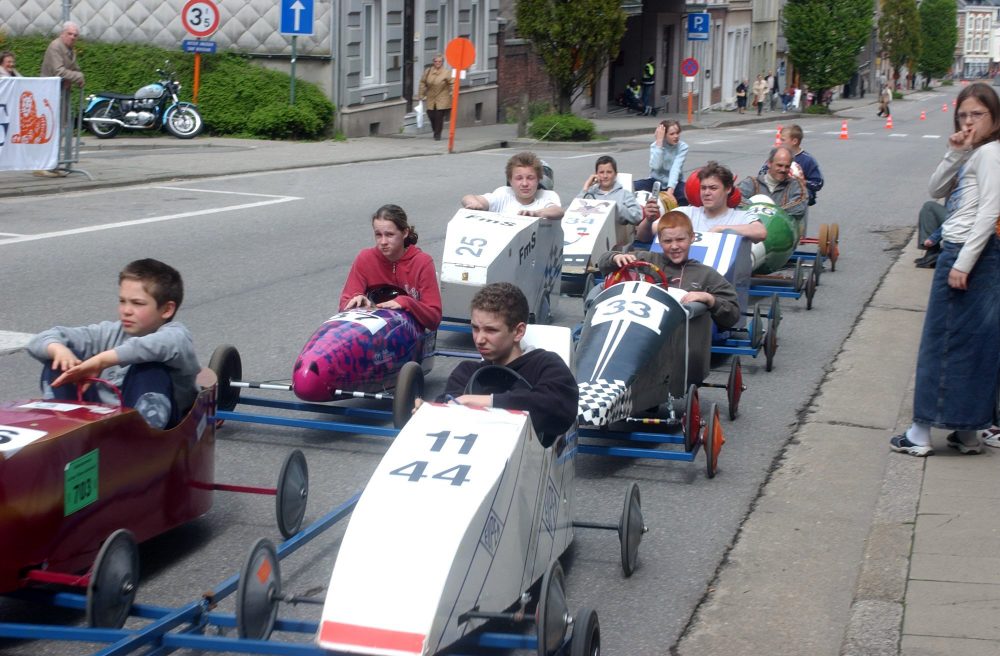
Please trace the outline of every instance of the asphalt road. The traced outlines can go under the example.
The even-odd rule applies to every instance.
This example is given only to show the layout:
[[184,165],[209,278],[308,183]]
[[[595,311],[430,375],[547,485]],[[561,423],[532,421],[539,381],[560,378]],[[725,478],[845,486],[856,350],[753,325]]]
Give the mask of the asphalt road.
[[[355,252],[372,243],[369,218],[377,206],[390,201],[405,207],[420,236],[419,245],[440,262],[446,226],[464,192],[486,192],[502,183],[507,149],[457,155],[406,159],[0,201],[0,233],[32,236],[0,239],[0,329],[32,333],[56,323],[78,325],[115,317],[117,271],[127,260],[153,256],[175,265],[184,274],[187,294],[178,316],[193,332],[203,364],[220,343],[237,345],[248,380],[288,380],[293,359],[314,329],[332,313]],[[628,580],[621,575],[617,539],[610,533],[579,531],[566,560],[570,607],[593,606],[599,611],[605,650],[611,654],[663,654],[678,641],[790,437],[859,314],[915,224],[917,210],[926,197],[926,181],[944,149],[952,115],[928,112],[928,121],[916,121],[922,99],[932,109],[951,97],[932,93],[895,104],[897,128],[889,132],[865,107],[851,123],[850,140],[839,140],[840,121],[805,118],[805,147],[820,161],[827,183],[809,217],[811,235],[820,223],[839,222],[841,257],[835,273],[825,273],[811,311],[800,301],[785,301],[774,372],[764,372],[763,358],[743,360],[746,390],[737,421],[728,422],[722,390],[703,390],[702,404],[719,401],[727,440],[716,479],[707,480],[702,456],[693,463],[578,458],[577,508],[580,518],[617,522],[627,483],[639,481],[648,532],[641,546],[639,570]],[[250,544],[261,535],[277,539],[271,499],[219,493],[208,516],[141,546],[143,577],[138,600],[181,605],[239,569]],[[305,451],[312,474],[308,522],[362,488],[386,447],[379,438],[228,423],[218,432],[216,480],[272,484],[284,455],[293,447]],[[773,142],[773,125],[686,132],[689,169],[712,159],[728,164],[740,178],[756,171]],[[343,528],[336,528],[282,565],[287,588],[326,586]],[[596,144],[593,150],[546,150],[540,154],[555,169],[556,189],[566,206],[604,151]],[[34,397],[39,367],[24,353],[0,357],[0,399]],[[642,177],[646,171],[648,138],[636,137],[609,147],[621,170]],[[77,654],[80,645],[0,643],[5,654]],[[36,606],[2,600],[0,621],[38,621],[46,617]],[[580,299],[562,298],[556,322],[571,326],[583,318]],[[440,359],[429,379],[432,393],[440,389],[453,363]],[[289,614],[316,619],[317,609],[297,606]],[[54,612],[59,621],[79,621],[79,615]],[[726,366],[721,365],[714,379],[724,383]],[[399,558],[407,558],[406,544],[399,544]]]

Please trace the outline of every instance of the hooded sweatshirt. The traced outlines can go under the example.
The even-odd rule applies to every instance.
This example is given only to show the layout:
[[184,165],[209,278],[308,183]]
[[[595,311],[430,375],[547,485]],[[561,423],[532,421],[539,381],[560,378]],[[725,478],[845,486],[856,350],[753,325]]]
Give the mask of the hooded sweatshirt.
[[432,258],[412,244],[405,249],[402,257],[397,262],[391,262],[375,247],[362,250],[355,259],[340,297],[339,310],[343,310],[350,299],[358,295],[364,295],[369,288],[384,285],[393,285],[406,291],[407,296],[400,296],[395,299],[404,310],[408,311],[426,330],[436,330],[442,320],[442,306],[440,292]]

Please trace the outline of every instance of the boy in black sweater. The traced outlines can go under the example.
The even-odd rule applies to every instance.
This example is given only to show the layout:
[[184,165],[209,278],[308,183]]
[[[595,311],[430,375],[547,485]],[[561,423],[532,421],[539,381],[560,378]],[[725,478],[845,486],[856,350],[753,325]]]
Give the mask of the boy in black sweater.
[[[471,304],[471,323],[475,345],[484,361],[479,362],[466,361],[456,367],[447,381],[445,396],[441,400],[448,399],[463,405],[501,408],[527,411],[537,434],[556,435],[564,433],[573,425],[578,411],[578,386],[570,369],[558,354],[542,349],[522,350],[520,343],[525,334],[529,312],[527,300],[521,290],[511,283],[504,282],[485,285],[474,297]],[[468,381],[476,371],[488,365],[503,365],[518,373],[532,386],[531,390],[515,390],[487,395],[473,395],[464,393]]]

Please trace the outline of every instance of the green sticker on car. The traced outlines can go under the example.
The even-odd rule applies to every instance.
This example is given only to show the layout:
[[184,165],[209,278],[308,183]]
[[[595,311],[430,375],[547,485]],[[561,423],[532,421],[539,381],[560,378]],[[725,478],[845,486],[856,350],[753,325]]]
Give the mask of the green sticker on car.
[[95,449],[66,464],[64,471],[64,516],[68,516],[95,502],[98,496],[99,451]]

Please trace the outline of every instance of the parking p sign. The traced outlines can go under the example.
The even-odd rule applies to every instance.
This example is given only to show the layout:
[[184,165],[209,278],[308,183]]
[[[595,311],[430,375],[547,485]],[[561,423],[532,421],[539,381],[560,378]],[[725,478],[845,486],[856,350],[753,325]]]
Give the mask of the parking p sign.
[[708,40],[709,36],[710,15],[706,12],[688,14],[687,28],[688,36],[688,40]]

